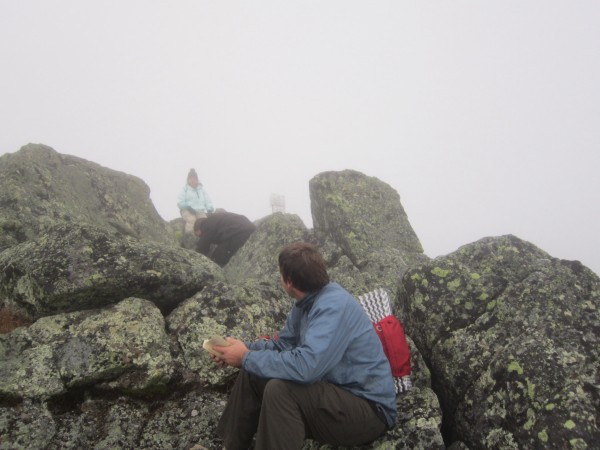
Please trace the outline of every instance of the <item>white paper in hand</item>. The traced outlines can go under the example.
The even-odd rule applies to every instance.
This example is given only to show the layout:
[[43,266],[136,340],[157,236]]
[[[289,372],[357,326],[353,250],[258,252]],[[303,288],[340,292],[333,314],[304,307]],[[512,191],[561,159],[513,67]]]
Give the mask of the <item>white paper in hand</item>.
[[231,345],[227,340],[222,337],[217,336],[203,341],[203,348],[210,353],[216,356],[221,356],[221,353],[213,349],[213,346],[227,346]]

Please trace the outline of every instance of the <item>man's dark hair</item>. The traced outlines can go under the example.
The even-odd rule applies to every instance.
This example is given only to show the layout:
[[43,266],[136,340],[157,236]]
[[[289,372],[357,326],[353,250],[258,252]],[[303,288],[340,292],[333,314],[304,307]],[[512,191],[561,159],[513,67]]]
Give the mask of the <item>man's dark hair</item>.
[[303,292],[309,292],[319,290],[329,283],[329,277],[323,257],[315,245],[304,242],[298,242],[285,246],[281,251],[278,259],[279,265],[279,269],[284,281],[290,281],[295,288]]

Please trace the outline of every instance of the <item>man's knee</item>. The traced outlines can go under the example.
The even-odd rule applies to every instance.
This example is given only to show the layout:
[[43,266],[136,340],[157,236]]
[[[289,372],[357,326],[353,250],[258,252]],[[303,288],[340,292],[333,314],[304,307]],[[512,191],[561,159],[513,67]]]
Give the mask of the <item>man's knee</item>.
[[289,395],[289,390],[288,385],[290,382],[284,380],[276,379],[270,379],[266,385],[263,394],[263,402],[268,401],[272,399],[280,399],[285,396]]
[[310,388],[308,386],[290,381],[278,379],[271,379],[267,383],[263,393],[263,398],[262,402],[263,406],[271,404],[280,406],[284,405],[297,405],[300,409],[310,401],[311,393],[309,392]]

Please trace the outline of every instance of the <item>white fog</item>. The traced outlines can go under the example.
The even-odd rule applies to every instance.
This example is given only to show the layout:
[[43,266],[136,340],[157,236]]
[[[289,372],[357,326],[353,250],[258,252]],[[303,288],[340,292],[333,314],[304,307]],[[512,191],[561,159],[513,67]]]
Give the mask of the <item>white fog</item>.
[[271,212],[270,194],[284,195],[287,212],[297,214],[312,227],[308,181],[322,171],[352,169],[380,179],[397,190],[410,221],[428,256],[444,255],[485,236],[512,234],[531,242],[555,257],[578,260],[600,274],[600,178],[597,173],[600,166],[600,3],[596,1],[491,1],[487,2],[309,1],[87,1],[0,0],[0,124],[0,154],[15,152],[28,142],[46,144],[61,153],[74,155],[143,179],[150,187],[152,201],[165,221],[178,217],[176,198],[190,168],[195,168],[216,206],[257,219]]

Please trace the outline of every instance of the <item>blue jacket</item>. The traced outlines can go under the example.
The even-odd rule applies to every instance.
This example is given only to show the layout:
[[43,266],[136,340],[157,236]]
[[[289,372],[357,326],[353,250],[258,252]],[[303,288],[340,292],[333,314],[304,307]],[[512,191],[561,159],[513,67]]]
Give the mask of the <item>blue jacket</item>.
[[306,384],[322,381],[327,381],[347,390],[359,397],[372,401],[379,405],[385,414],[390,428],[394,426],[397,412],[394,386],[390,366],[379,339],[365,312],[352,295],[336,283],[330,283],[318,291],[307,295],[295,304],[288,316],[284,327],[277,340],[264,340],[246,343],[250,351],[245,354],[242,363],[243,369],[260,377],[283,379]]
[[195,189],[187,183],[179,194],[177,206],[182,210],[190,207],[197,212],[213,212],[214,208],[211,200],[207,193],[204,190],[201,183]]

